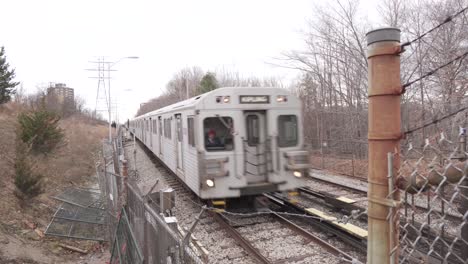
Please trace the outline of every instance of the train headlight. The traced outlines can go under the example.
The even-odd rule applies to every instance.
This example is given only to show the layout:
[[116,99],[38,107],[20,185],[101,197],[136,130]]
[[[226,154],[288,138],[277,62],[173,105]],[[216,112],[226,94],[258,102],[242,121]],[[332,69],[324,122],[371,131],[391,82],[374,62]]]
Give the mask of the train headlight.
[[293,174],[294,176],[298,178],[302,177],[302,172],[298,171],[294,171]]
[[229,103],[230,101],[230,96],[225,96],[223,100],[224,103]]
[[287,102],[287,96],[283,95],[278,95],[276,101],[280,103],[285,102]]
[[214,180],[210,179],[206,180],[206,182],[207,186],[211,188],[212,187],[214,187],[215,183],[214,185]]

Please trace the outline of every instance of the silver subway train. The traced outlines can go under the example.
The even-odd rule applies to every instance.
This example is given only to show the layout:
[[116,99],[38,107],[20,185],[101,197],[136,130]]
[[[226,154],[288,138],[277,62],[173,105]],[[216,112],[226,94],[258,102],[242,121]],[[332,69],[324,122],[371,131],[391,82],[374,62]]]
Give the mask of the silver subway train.
[[129,121],[129,130],[198,196],[202,199],[218,199],[233,198],[260,194],[266,192],[292,190],[303,185],[303,178],[309,167],[308,154],[303,148],[303,137],[300,101],[284,89],[274,88],[252,88],[228,87],[215,90],[137,117]]

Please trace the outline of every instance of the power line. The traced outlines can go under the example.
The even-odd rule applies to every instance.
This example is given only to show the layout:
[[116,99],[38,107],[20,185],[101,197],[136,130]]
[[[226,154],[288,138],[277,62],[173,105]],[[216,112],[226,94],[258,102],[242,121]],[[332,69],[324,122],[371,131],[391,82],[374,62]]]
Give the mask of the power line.
[[467,51],[461,55],[456,57],[450,61],[428,72],[416,79],[412,81],[410,81],[402,86],[403,88],[404,89],[409,86],[426,78],[434,74],[441,69],[453,63],[458,60],[462,60],[468,55],[468,51]]
[[437,25],[431,29],[427,31],[421,35],[410,41],[404,42],[406,43],[401,44],[401,52],[403,52],[404,51],[404,47],[409,46],[415,42],[421,39],[435,30],[439,28],[449,22],[453,21],[453,19],[468,10],[468,6],[459,11],[453,15],[449,16],[441,23]]
[[438,123],[463,111],[468,110],[468,106],[464,106],[466,107],[463,107],[454,112],[441,117],[442,118],[435,119],[430,122],[429,122],[418,127],[413,128],[408,130],[404,132],[404,135],[407,135],[424,128]]

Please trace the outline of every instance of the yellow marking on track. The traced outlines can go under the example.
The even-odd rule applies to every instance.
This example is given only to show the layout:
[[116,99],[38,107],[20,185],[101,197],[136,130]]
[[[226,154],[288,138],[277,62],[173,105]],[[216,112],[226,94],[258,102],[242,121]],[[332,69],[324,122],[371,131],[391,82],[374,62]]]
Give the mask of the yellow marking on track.
[[297,204],[298,202],[298,200],[294,199],[289,199],[289,202],[293,204]]
[[355,203],[356,201],[352,199],[342,196],[338,197],[336,199],[345,203],[350,204]]
[[340,228],[349,233],[357,236],[361,238],[362,239],[367,239],[368,233],[368,231],[349,223],[340,223],[338,222],[336,217],[333,217],[326,214],[321,211],[314,208],[307,208],[309,209],[305,209],[305,211],[312,215],[316,216],[331,222],[333,224],[340,227]]
[[227,203],[223,200],[219,200],[217,201],[212,201],[212,204],[216,206],[221,206],[222,205],[223,206]]
[[293,192],[289,192],[288,195],[291,196],[298,196],[299,194],[299,192],[295,191],[291,191]]
[[222,213],[226,211],[223,209],[213,209],[213,211],[217,213]]

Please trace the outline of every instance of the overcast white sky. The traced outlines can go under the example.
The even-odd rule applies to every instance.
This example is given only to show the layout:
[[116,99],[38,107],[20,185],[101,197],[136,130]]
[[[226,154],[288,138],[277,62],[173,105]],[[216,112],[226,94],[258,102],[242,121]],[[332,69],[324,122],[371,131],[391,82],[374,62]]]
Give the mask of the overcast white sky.
[[[34,92],[37,86],[43,86],[50,82],[62,82],[75,89],[75,93],[85,98],[89,107],[94,109],[97,81],[89,78],[94,73],[84,70],[93,66],[89,62],[97,56],[108,56],[111,61],[127,56],[139,56],[139,60],[123,60],[114,67],[119,71],[113,73],[112,92],[117,98],[121,120],[134,115],[140,103],[158,95],[175,72],[186,66],[200,65],[205,71],[223,67],[236,70],[246,75],[265,76],[275,75],[289,80],[298,73],[264,64],[283,52],[303,48],[303,32],[307,27],[307,20],[313,16],[313,6],[318,2],[311,0],[185,0],[148,1],[138,0],[127,1],[109,0],[40,0],[0,0],[0,46],[5,46],[8,62],[16,69],[17,81],[21,81],[28,92]],[[376,9],[371,0],[365,0],[363,5],[372,13]]]

